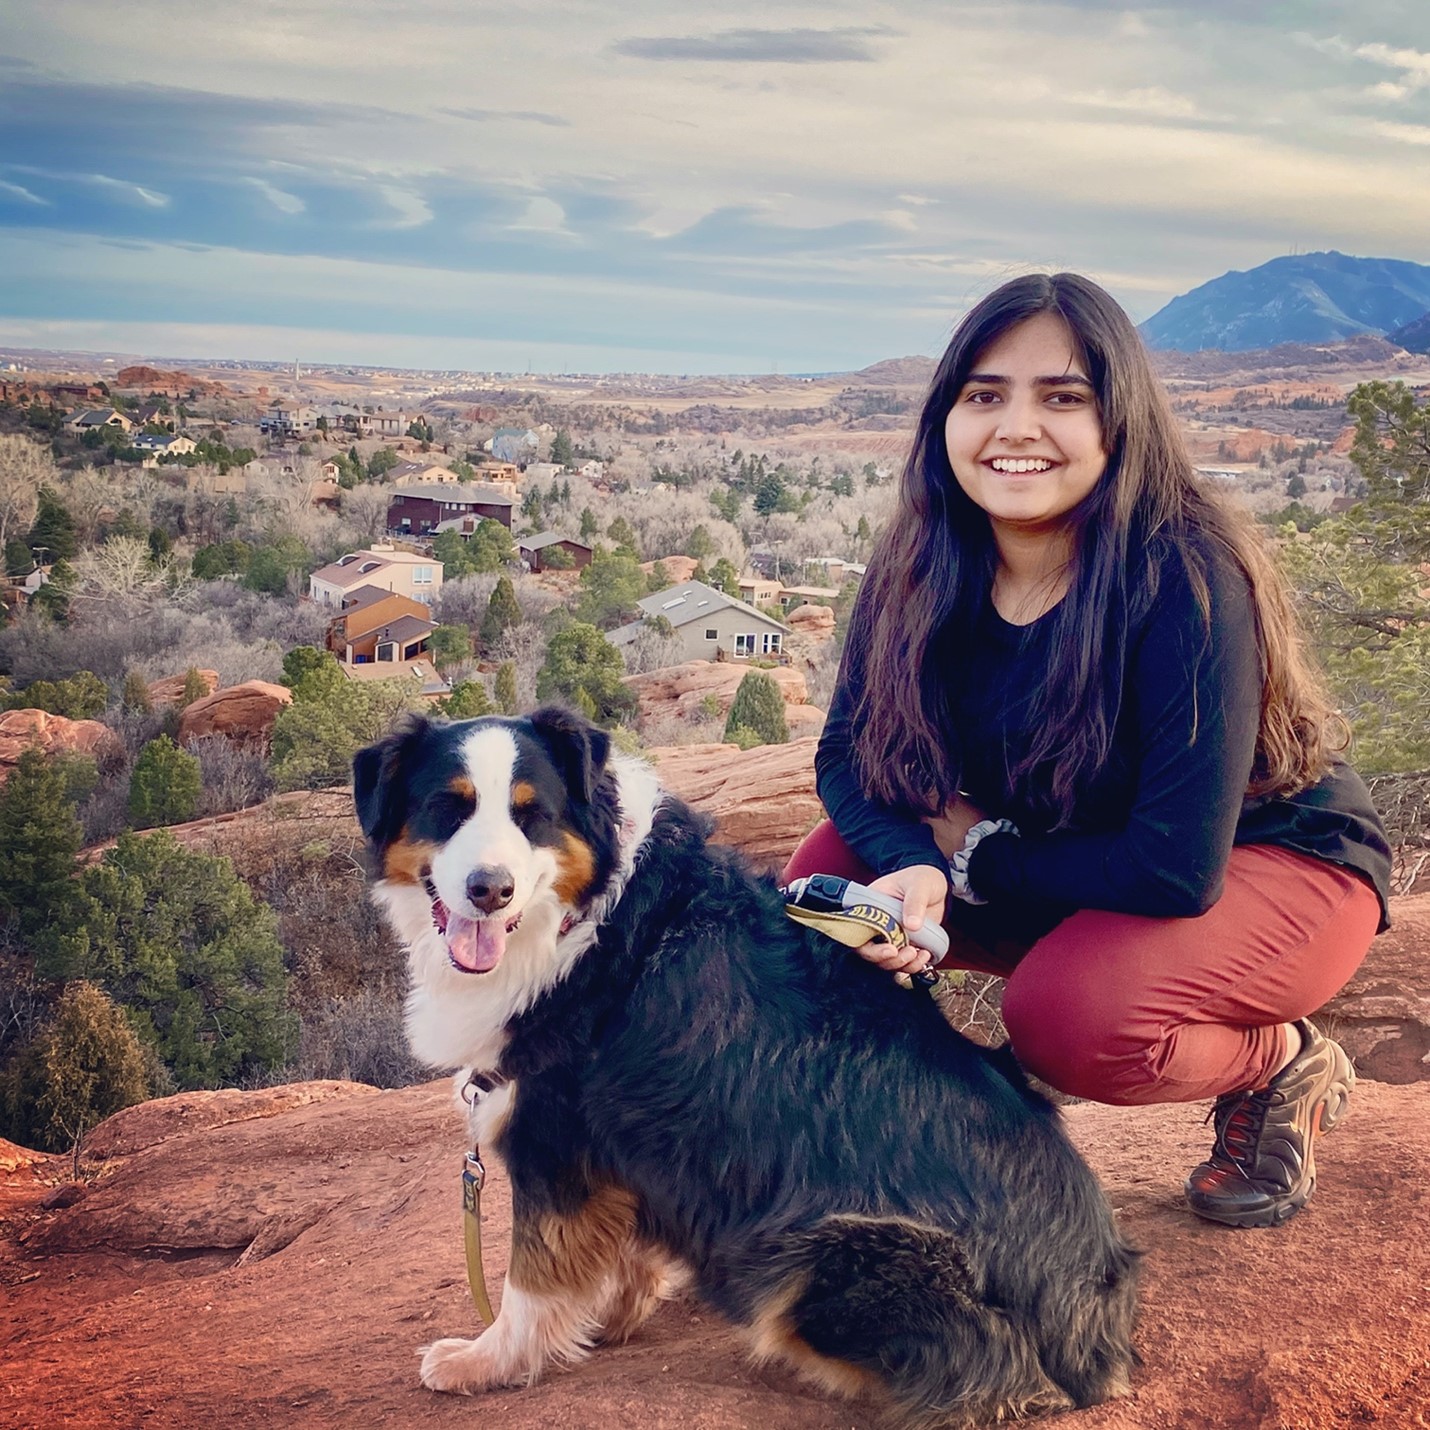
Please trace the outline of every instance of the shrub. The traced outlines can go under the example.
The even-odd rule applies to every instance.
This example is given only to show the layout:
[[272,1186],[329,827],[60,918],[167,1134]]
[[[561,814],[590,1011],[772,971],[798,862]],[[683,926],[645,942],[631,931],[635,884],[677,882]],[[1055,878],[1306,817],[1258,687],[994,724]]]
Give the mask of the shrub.
[[474,679],[460,681],[453,687],[451,695],[445,699],[437,702],[437,710],[451,720],[462,720],[478,718],[493,713],[493,708],[482,681]]
[[499,665],[494,682],[494,695],[497,707],[502,714],[509,716],[517,714],[519,706],[515,664],[509,660]]
[[255,900],[228,860],[186,851],[166,830],[147,835],[123,833],[98,865],[85,870],[78,879],[72,920],[42,957],[42,973],[90,979],[125,1009],[140,1040],[154,1048],[180,1088],[216,1087],[254,1076],[282,1063],[297,1031],[286,1007],[287,984],[273,910]]
[[135,828],[142,829],[184,822],[194,816],[202,790],[199,761],[166,735],[160,735],[144,747],[136,760],[131,774],[128,802],[129,816]]
[[76,1177],[83,1136],[102,1119],[151,1095],[146,1053],[121,1009],[101,990],[85,980],[68,983],[49,1019],[34,1042],[13,1061],[0,1085],[0,1102],[5,1113],[6,1135],[29,1146],[54,1152],[73,1148]]
[[761,744],[778,744],[788,742],[789,736],[784,710],[784,702],[778,687],[770,677],[751,670],[741,681],[727,719],[724,738],[728,742],[739,744],[742,749]]
[[604,725],[613,725],[636,710],[638,703],[635,693],[623,681],[624,665],[620,654],[593,625],[574,622],[553,636],[548,645],[546,658],[538,677],[536,691],[538,700],[557,698],[565,700],[588,717]]
[[506,632],[522,620],[522,613],[511,578],[504,575],[500,577],[492,591],[481,626],[480,637],[484,649],[489,649],[499,641]]
[[104,712],[108,699],[108,690],[103,681],[89,671],[81,671],[68,678],[57,681],[36,680],[22,690],[6,694],[0,707],[6,709],[37,709],[75,720],[96,718]]
[[69,799],[64,772],[36,747],[23,752],[7,781],[0,788],[0,915],[12,915],[23,932],[34,932],[62,919],[70,895],[76,855],[81,845],[81,826]]

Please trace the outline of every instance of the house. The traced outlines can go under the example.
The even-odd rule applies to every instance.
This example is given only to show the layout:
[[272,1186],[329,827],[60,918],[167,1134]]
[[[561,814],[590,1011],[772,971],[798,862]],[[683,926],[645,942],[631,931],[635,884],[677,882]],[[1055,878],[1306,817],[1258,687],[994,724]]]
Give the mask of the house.
[[363,437],[404,437],[413,421],[413,416],[401,410],[389,411],[380,408],[374,411],[365,411],[342,414],[340,420],[344,430]]
[[862,563],[853,562],[832,556],[821,556],[807,559],[804,564],[807,567],[818,567],[822,572],[826,583],[838,586],[850,579],[862,579],[867,567]]
[[508,491],[514,498],[521,478],[521,470],[513,462],[484,462],[475,468],[477,481]]
[[517,553],[533,573],[542,571],[548,563],[548,554],[554,547],[565,552],[571,559],[568,565],[576,570],[590,564],[593,554],[592,547],[575,539],[565,538],[554,532],[546,531],[536,535],[520,539],[516,544]]
[[339,665],[346,678],[354,681],[402,679],[420,681],[418,693],[425,699],[433,702],[451,694],[451,686],[437,671],[430,658],[424,656],[412,660],[402,661],[379,661]]
[[836,588],[813,586],[783,586],[779,587],[778,603],[785,610],[804,604],[830,604],[839,598],[840,591]]
[[366,550],[347,554],[310,575],[309,598],[320,604],[341,610],[345,599],[360,587],[370,585],[403,595],[428,607],[441,587],[443,574],[442,562],[385,544],[376,544]]
[[460,479],[457,473],[441,463],[430,461],[409,461],[401,461],[386,474],[385,480],[388,484],[405,486],[412,485],[458,483]]
[[133,438],[131,444],[141,455],[144,468],[157,467],[161,456],[189,455],[196,451],[197,443],[189,437],[167,433],[159,434],[141,433]]
[[325,639],[326,647],[344,664],[362,664],[370,662],[401,662],[415,659],[428,653],[434,623],[426,606],[397,592],[372,585],[362,585],[343,597],[341,608],[329,621]]
[[780,582],[756,575],[747,575],[739,578],[738,582],[741,599],[752,606],[767,606],[777,604],[782,587]]
[[780,656],[788,628],[773,618],[700,582],[688,580],[637,602],[644,618],[609,633],[606,639],[618,647],[631,643],[642,630],[646,620],[665,619],[673,627],[681,645],[681,660],[741,659]]
[[538,434],[530,429],[500,428],[484,446],[499,461],[520,464],[537,449],[540,440]]
[[548,483],[563,475],[567,471],[561,464],[550,462],[535,462],[527,465],[525,469],[525,479],[528,486],[540,483]]
[[322,478],[327,481],[337,482],[343,470],[336,461],[330,458],[323,462],[320,469]]
[[495,519],[510,529],[514,497],[496,488],[477,483],[441,484],[403,486],[394,490],[387,514],[387,529],[395,534],[428,535],[455,519],[467,517],[474,518],[473,528],[482,519]]
[[137,411],[134,419],[137,425],[142,427],[159,426],[171,432],[176,430],[177,420],[171,408],[166,409],[169,404],[153,402],[142,405]]
[[283,438],[314,430],[319,416],[317,409],[309,405],[278,400],[274,402],[259,421],[260,430],[269,436]]
[[71,430],[83,432],[108,426],[117,428],[126,433],[134,431],[136,425],[126,414],[111,408],[84,409],[71,417],[67,424]]

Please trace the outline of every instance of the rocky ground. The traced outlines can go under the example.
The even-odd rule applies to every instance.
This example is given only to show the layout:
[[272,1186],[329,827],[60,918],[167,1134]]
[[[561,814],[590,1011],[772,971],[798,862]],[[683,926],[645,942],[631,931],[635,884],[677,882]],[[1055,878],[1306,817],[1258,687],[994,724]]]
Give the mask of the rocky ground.
[[[469,1400],[430,1394],[417,1383],[417,1347],[432,1338],[477,1330],[465,1285],[460,1224],[461,1125],[444,1082],[384,1093],[352,1083],[312,1083],[263,1091],[189,1094],[127,1110],[94,1133],[85,1188],[66,1188],[67,1163],[0,1148],[0,1427],[159,1427],[249,1430],[272,1426],[480,1426],[487,1430],[612,1426],[718,1430],[874,1430],[874,1407],[833,1401],[778,1369],[751,1369],[730,1330],[688,1299],[667,1303],[633,1341],[530,1387]],[[1128,1399],[1058,1419],[1071,1430],[1324,1430],[1375,1425],[1398,1430],[1430,1426],[1430,1086],[1364,1083],[1348,1121],[1320,1146],[1321,1189],[1304,1214],[1277,1232],[1235,1232],[1195,1221],[1179,1205],[1179,1178],[1208,1144],[1198,1108],[1071,1108],[1071,1133],[1098,1169],[1131,1239],[1148,1253],[1138,1346],[1145,1361]],[[495,1279],[506,1261],[510,1202],[499,1170],[484,1197],[488,1266]]]

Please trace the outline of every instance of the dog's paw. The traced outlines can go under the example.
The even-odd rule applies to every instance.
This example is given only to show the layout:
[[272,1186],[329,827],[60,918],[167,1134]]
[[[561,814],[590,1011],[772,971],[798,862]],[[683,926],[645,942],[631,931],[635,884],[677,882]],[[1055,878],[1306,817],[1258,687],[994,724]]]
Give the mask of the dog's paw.
[[500,1385],[514,1383],[510,1377],[502,1375],[490,1356],[482,1352],[482,1340],[447,1338],[420,1349],[422,1357],[420,1375],[423,1385],[432,1390],[451,1393],[471,1394]]

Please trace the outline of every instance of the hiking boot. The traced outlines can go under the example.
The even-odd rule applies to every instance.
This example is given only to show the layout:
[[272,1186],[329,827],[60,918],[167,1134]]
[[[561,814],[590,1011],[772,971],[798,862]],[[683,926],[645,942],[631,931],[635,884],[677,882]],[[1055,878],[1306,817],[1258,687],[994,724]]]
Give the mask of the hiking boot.
[[1218,1098],[1210,1115],[1215,1125],[1215,1144],[1210,1158],[1193,1169],[1184,1186],[1190,1209],[1203,1218],[1238,1227],[1272,1227],[1290,1219],[1311,1197],[1315,1184],[1313,1141],[1320,1132],[1330,1131],[1343,1117],[1356,1078],[1346,1053],[1305,1020],[1296,1021],[1304,1043],[1294,1060],[1260,1091],[1225,1094]]

